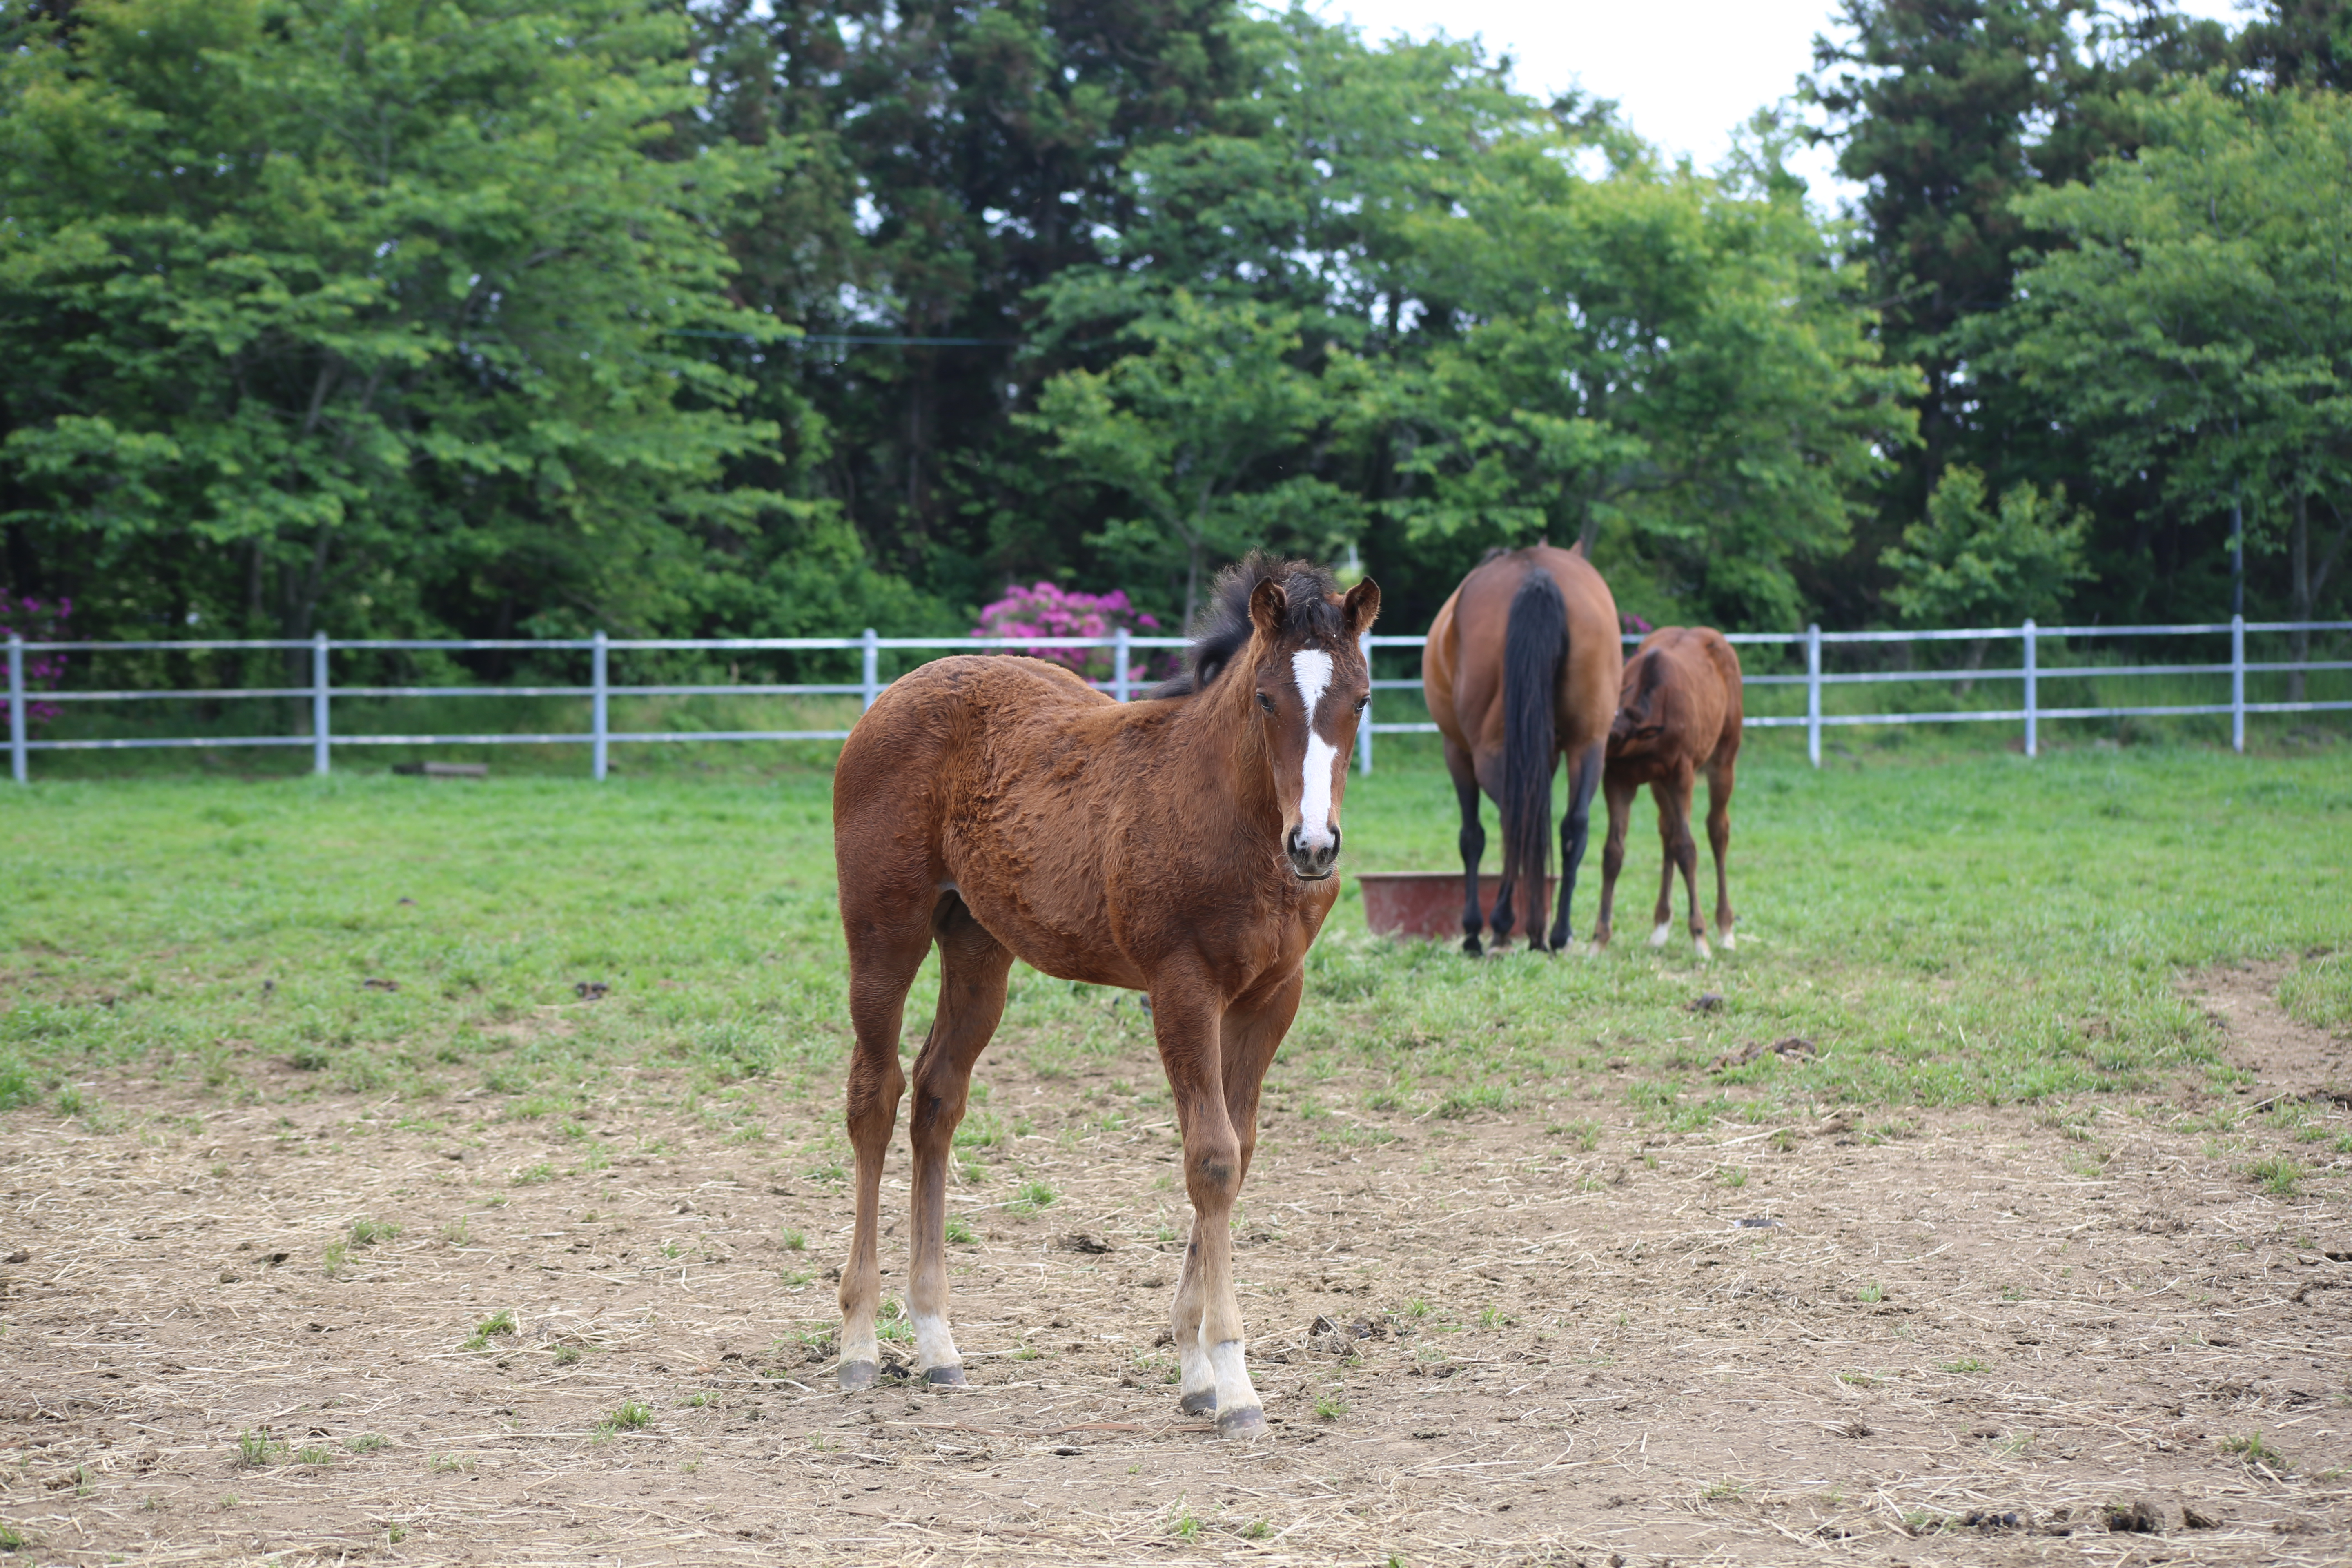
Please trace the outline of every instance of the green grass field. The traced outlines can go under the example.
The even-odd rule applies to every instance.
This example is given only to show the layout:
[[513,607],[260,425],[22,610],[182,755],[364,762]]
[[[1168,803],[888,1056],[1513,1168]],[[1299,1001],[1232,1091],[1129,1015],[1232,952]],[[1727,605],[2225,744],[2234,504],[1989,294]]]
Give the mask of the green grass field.
[[[1605,957],[1465,959],[1449,948],[1370,938],[1353,883],[1310,961],[1308,999],[1276,1073],[1292,1094],[1450,1114],[1570,1096],[1625,1099],[1671,1123],[1806,1102],[1999,1102],[2235,1079],[2179,977],[2234,957],[2295,957],[2282,998],[2312,1023],[2352,1025],[2352,775],[2335,744],[2302,759],[2154,747],[2048,755],[1895,753],[1812,771],[1782,741],[1756,746],[1741,774],[1731,870],[1742,945],[1702,969],[1681,934],[1662,956],[1642,946],[1658,856],[1647,799],[1637,809],[1615,950]],[[0,1108],[49,1099],[73,1110],[108,1068],[136,1065],[230,1094],[309,1092],[499,1095],[520,1115],[558,1114],[635,1068],[678,1068],[699,1091],[756,1079],[821,1105],[835,1100],[846,1037],[824,772],[441,784],[394,778],[53,780],[0,794]],[[1349,869],[1454,868],[1452,793],[1423,746],[1387,745],[1378,774],[1351,782],[1346,804]],[[1019,971],[1000,1043],[1049,1074],[1086,1054],[1118,1057],[1145,1090],[1159,1075],[1134,999]],[[1720,1053],[1796,1035],[1820,1052],[1712,1071]],[[1586,931],[1598,899],[1598,832],[1575,913]],[[910,1037],[929,1017],[928,988],[909,1006]],[[1703,989],[1722,994],[1719,1011],[1686,1010]]]

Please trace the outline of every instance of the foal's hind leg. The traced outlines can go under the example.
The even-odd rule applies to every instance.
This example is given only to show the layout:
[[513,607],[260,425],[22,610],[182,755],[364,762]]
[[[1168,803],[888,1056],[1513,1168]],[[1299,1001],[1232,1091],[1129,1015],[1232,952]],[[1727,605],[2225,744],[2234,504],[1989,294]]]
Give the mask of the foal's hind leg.
[[1710,763],[1708,771],[1708,836],[1717,875],[1717,891],[1715,919],[1721,945],[1727,952],[1735,949],[1734,913],[1727,893],[1727,856],[1730,835],[1728,805],[1734,789],[1736,760],[1720,757]]
[[1613,900],[1616,883],[1622,867],[1632,809],[1639,788],[1617,779],[1606,779],[1603,786],[1606,805],[1607,825],[1602,858],[1603,885],[1593,935],[1595,954],[1608,944],[1612,936]]
[[1690,820],[1696,773],[1687,762],[1652,785],[1659,806],[1660,828],[1664,855],[1660,898],[1655,910],[1652,946],[1663,946],[1670,929],[1674,880],[1678,870],[1687,893],[1688,922],[1698,957],[1703,961],[1712,956],[1699,913],[1696,887],[1696,848]]
[[960,896],[950,893],[936,908],[932,924],[941,960],[939,1002],[932,1027],[915,1066],[909,1131],[913,1152],[908,1305],[915,1332],[917,1370],[932,1384],[961,1384],[965,1377],[949,1329],[945,1259],[945,1179],[953,1132],[965,1112],[971,1069],[1003,1016],[1011,953],[972,918]]
[[870,1387],[879,1377],[879,1350],[875,1323],[880,1293],[877,1251],[879,1183],[905,1081],[898,1054],[905,996],[931,942],[929,911],[937,894],[924,887],[897,899],[866,890],[845,912],[845,927],[849,934],[849,1005],[856,1039],[847,1080],[846,1128],[856,1156],[856,1216],[850,1257],[842,1272],[839,1299],[843,1313],[838,1378],[843,1388]]

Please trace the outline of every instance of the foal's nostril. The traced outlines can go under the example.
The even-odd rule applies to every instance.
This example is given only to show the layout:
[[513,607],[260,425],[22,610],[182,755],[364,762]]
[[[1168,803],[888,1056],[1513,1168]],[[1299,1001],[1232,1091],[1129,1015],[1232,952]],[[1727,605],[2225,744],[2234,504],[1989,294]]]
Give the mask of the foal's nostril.
[[1329,875],[1339,852],[1339,836],[1335,828],[1326,845],[1311,847],[1306,845],[1298,828],[1293,827],[1286,837],[1285,850],[1297,874],[1311,879],[1319,879]]

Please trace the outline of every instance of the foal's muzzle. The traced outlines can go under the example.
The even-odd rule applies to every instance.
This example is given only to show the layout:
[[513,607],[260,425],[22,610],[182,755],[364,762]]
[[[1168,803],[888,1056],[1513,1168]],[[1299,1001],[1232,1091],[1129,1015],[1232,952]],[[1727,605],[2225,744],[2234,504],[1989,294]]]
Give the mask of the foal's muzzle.
[[1304,843],[1298,827],[1291,828],[1286,838],[1285,849],[1295,873],[1303,880],[1318,881],[1331,877],[1339,852],[1341,834],[1336,826],[1331,829],[1329,843],[1318,847],[1309,847]]

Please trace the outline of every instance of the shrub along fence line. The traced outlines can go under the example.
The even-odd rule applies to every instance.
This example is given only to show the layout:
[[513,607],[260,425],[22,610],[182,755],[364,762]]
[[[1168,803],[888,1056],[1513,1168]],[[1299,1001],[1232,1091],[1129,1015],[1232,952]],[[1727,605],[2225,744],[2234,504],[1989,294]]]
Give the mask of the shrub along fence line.
[[[844,740],[846,729],[614,731],[609,706],[614,697],[726,696],[857,697],[869,708],[887,684],[879,672],[885,650],[1108,650],[1112,675],[1088,682],[1123,702],[1139,694],[1137,653],[1188,647],[1182,637],[1131,636],[1057,638],[883,637],[868,627],[860,637],[714,638],[446,639],[202,640],[106,642],[7,640],[8,743],[13,778],[26,783],[31,752],[191,747],[310,747],[316,773],[328,773],[334,746],[586,744],[594,779],[606,777],[612,745],[693,742],[792,742]],[[1989,627],[1957,630],[1769,633],[1730,634],[1733,644],[1774,647],[1801,657],[1802,673],[1749,673],[1748,687],[1802,687],[1802,714],[1748,714],[1748,728],[1805,728],[1809,758],[1819,766],[1823,730],[1837,726],[1978,722],[2021,722],[2024,754],[2036,755],[2042,721],[2229,714],[2233,749],[2243,752],[2247,715],[2352,710],[2352,700],[2249,701],[2248,676],[2352,671],[2352,659],[2248,660],[2247,635],[2352,632],[2352,622],[2251,622],[2235,616],[2227,622],[2179,626]],[[27,656],[44,653],[295,653],[309,650],[310,681],[295,687],[26,690]],[[307,732],[271,735],[31,739],[27,700],[47,704],[280,699],[309,707]],[[347,733],[332,729],[333,699],[457,698],[588,698],[591,728],[581,733]],[[586,652],[592,675],[587,685],[334,685],[330,666],[336,653]],[[861,656],[858,681],[826,683],[615,683],[610,679],[611,654],[655,651],[713,654],[856,652]],[[1853,684],[2018,682],[2019,706],[1937,711],[1825,712],[1822,695],[1831,687]],[[2137,677],[2221,677],[2230,678],[2227,701],[2126,706],[2044,706],[2042,683]],[[2044,665],[2042,647],[2064,640],[2227,636],[2228,660],[2179,664]],[[1986,645],[2011,640],[2021,647],[2017,667],[1824,670],[1825,649],[1915,649],[1938,644]],[[1375,735],[1435,731],[1431,722],[1374,721],[1359,726],[1358,767],[1371,772]],[[1381,649],[1419,649],[1424,635],[1365,637],[1366,658]],[[1374,690],[1418,690],[1419,679],[1375,679]]]

